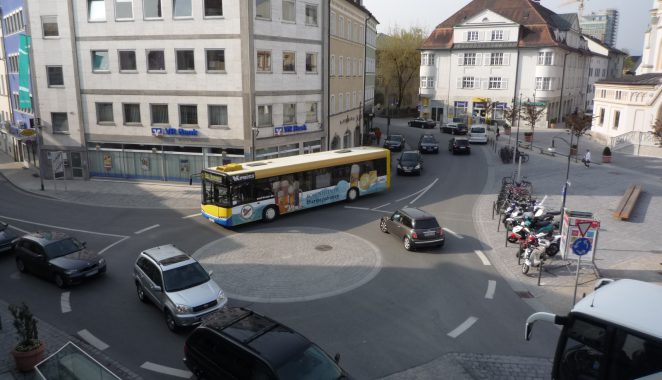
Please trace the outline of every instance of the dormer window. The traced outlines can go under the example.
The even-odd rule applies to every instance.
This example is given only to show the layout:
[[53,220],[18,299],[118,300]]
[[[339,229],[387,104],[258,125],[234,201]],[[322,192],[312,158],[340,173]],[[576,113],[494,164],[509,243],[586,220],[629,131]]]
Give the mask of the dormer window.
[[491,33],[491,40],[494,41],[502,41],[503,39],[503,30],[493,30]]
[[467,33],[467,41],[478,41],[478,31],[470,31],[468,32]]

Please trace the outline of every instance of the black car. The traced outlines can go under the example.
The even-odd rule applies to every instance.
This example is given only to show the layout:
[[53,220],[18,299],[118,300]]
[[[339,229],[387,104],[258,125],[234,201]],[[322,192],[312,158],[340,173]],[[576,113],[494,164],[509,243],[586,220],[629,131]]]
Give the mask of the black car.
[[385,233],[390,233],[398,239],[402,241],[405,249],[409,251],[413,250],[419,247],[433,246],[442,247],[445,243],[445,234],[434,216],[420,209],[411,207],[406,207],[396,210],[391,216],[385,216],[380,219],[380,230]]
[[405,143],[405,139],[403,135],[399,135],[396,134],[387,136],[383,144],[384,148],[396,151],[402,151],[404,147]]
[[453,135],[466,135],[468,131],[468,128],[466,123],[462,123],[452,122],[453,123],[448,123],[441,126],[440,128],[442,133],[449,133]]
[[449,151],[453,154],[460,153],[464,153],[469,154],[471,153],[471,149],[468,138],[451,138],[449,142]]
[[13,251],[14,249],[15,242],[19,236],[13,229],[9,228],[8,224],[4,222],[0,222],[0,253],[7,251]]
[[90,277],[106,273],[106,262],[102,256],[86,249],[86,243],[59,232],[37,232],[22,236],[15,244],[17,266],[20,272],[30,272],[55,282],[57,286],[62,288]]
[[432,153],[439,153],[439,144],[435,137],[431,134],[424,134],[419,138],[418,149],[421,153],[431,152]]
[[284,379],[288,380],[307,379],[333,380],[351,378],[338,364],[339,354],[332,358],[319,347],[297,332],[267,317],[244,308],[232,308],[220,310],[210,314],[187,338],[184,348],[184,363],[200,379],[260,379],[269,380]]
[[415,118],[417,119],[410,120],[407,124],[411,127],[426,128],[435,128],[436,124],[436,122],[435,121],[430,119],[426,120],[422,118]]
[[423,160],[420,152],[416,151],[404,151],[400,156],[397,161],[397,175],[408,174],[413,174],[420,175],[423,167]]

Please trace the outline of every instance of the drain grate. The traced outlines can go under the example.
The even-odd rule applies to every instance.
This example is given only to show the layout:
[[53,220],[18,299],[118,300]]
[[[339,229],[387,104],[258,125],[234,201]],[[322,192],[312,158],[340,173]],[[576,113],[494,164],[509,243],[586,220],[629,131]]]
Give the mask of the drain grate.
[[515,293],[521,298],[534,298],[534,295],[528,291],[516,291]]
[[329,245],[319,245],[315,247],[316,250],[321,251],[329,251],[333,249],[333,247]]

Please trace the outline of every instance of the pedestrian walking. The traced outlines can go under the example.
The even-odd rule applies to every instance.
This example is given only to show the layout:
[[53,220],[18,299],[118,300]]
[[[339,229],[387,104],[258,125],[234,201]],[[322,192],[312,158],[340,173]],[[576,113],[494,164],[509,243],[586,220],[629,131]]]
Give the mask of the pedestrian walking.
[[582,161],[588,169],[589,166],[590,168],[591,156],[590,149],[589,151],[587,148],[587,150],[583,158],[582,157]]
[[500,131],[498,125],[496,128],[496,139],[497,141],[500,135]]
[[380,128],[375,128],[375,136],[377,141],[377,145],[381,144],[380,143],[381,136],[381,132]]

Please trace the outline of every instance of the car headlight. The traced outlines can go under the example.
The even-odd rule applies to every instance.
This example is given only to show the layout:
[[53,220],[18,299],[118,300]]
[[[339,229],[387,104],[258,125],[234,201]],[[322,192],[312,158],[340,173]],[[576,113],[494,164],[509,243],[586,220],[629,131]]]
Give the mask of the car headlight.
[[226,297],[223,291],[221,290],[222,291],[218,294],[217,301],[218,304],[222,304],[226,299]]
[[68,269],[70,270],[66,270],[65,273],[67,275],[71,275],[76,273],[80,270],[76,269]]
[[192,312],[192,308],[190,306],[184,305],[176,305],[176,312],[181,314],[188,313]]
[[98,261],[98,265],[101,267],[104,267],[106,264],[106,262],[104,258],[102,258]]
[[415,169],[420,169],[420,164],[417,164],[415,167]]

